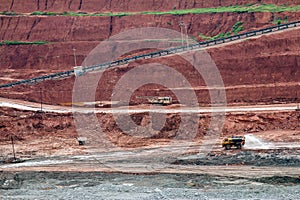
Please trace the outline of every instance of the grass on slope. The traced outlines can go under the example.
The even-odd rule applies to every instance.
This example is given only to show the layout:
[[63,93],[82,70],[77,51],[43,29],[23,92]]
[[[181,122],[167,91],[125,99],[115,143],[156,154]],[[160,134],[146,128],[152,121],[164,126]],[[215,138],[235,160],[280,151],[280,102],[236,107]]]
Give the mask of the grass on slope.
[[0,41],[0,46],[5,45],[40,45],[48,43],[45,41],[35,41],[31,42],[21,41],[2,41],[1,43]]
[[238,12],[236,13],[251,12],[280,12],[289,11],[291,12],[300,11],[300,5],[296,6],[279,6],[271,4],[263,4],[259,5],[255,5],[237,6],[220,7],[210,8],[199,8],[183,10],[176,10],[160,12],[143,12],[143,14],[148,14],[161,15],[168,14],[177,15],[192,14],[213,13]]
[[199,36],[200,37],[205,40],[213,40],[221,38],[228,37],[233,34],[238,34],[239,32],[244,30],[243,23],[244,22],[239,21],[235,23],[232,28],[230,32],[224,33],[220,33],[217,35],[211,37],[209,36],[203,35],[205,34],[200,33]]
[[[134,12],[127,12],[105,13],[100,13],[68,12],[61,12],[63,13],[50,12],[36,11],[30,14],[32,15],[36,15],[57,16],[117,16],[119,17],[131,15],[142,15],[140,14],[149,15],[177,15],[194,14],[213,13],[236,12],[234,13],[253,12],[282,12],[286,11],[293,12],[300,11],[300,5],[294,6],[279,5],[267,4],[252,4],[254,5],[247,4],[249,5],[240,6],[236,5],[224,7],[204,8],[199,8],[180,10],[176,10],[176,9],[168,11],[156,11]],[[18,15],[17,13],[8,11],[0,12],[1,15]]]

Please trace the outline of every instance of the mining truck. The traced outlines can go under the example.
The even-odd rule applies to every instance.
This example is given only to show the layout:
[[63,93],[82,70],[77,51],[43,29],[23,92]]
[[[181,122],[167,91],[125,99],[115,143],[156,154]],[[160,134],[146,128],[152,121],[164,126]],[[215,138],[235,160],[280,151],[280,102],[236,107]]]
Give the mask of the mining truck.
[[241,149],[242,147],[245,143],[245,137],[243,136],[232,136],[230,137],[224,138],[222,142],[222,147],[223,147],[227,150],[231,149],[232,146],[233,148],[233,146],[237,148],[237,149]]
[[147,99],[148,101],[148,103],[153,104],[169,105],[172,104],[172,97],[168,96],[161,97],[157,96],[140,96],[136,98],[140,98]]

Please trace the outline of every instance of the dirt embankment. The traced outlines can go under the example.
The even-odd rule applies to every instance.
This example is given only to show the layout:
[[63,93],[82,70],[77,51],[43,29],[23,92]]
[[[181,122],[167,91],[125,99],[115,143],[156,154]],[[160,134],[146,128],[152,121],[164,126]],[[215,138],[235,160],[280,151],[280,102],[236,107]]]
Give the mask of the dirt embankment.
[[[71,69],[74,64],[73,53],[73,48],[76,48],[77,59],[80,64],[86,55],[103,40],[107,39],[111,36],[132,28],[149,27],[155,27],[168,28],[181,32],[178,25],[180,21],[184,21],[189,24],[188,31],[189,36],[199,39],[199,34],[214,36],[220,33],[229,32],[237,21],[243,22],[244,29],[249,30],[263,27],[271,25],[274,20],[280,16],[282,19],[286,17],[291,21],[299,19],[300,13],[262,13],[240,14],[234,13],[212,14],[190,15],[179,16],[169,15],[160,16],[148,15],[141,17],[132,16],[116,17],[66,17],[62,16],[52,17],[1,17],[0,40],[31,41],[46,41],[51,43],[43,45],[6,45],[0,46],[0,69],[16,69],[21,70],[26,69],[43,70],[62,70]],[[18,78],[23,79],[29,77],[28,72],[22,72]],[[30,70],[31,74],[34,71]]]
[[[300,18],[300,12],[284,12],[280,13],[227,13],[175,15],[144,15],[139,17],[135,16],[111,17],[91,17],[47,16],[0,16],[1,23],[0,36],[0,40],[33,41],[62,42],[78,42],[82,41],[87,42],[95,41],[99,42],[108,38],[113,35],[120,33],[128,29],[146,27],[156,27],[172,29],[180,32],[179,22],[184,21],[188,26],[188,35],[196,39],[200,39],[199,34],[203,34],[209,36],[214,36],[220,33],[226,33],[231,31],[234,24],[239,21],[243,23],[244,30],[248,30],[270,26],[278,18],[282,19],[286,18],[290,21],[294,21]],[[79,46],[82,44],[76,44]]]
[[[226,89],[227,103],[243,103],[272,102],[276,101],[289,102],[298,102],[300,93],[299,90],[299,66],[300,61],[298,56],[300,39],[299,36],[299,29],[282,33],[266,36],[256,39],[251,39],[244,42],[221,47],[208,50],[216,64],[222,76]],[[115,86],[121,77],[133,67],[148,63],[155,62],[169,66],[175,69],[187,78],[197,94],[199,102],[205,104],[210,102],[209,94],[204,81],[200,74],[188,63],[179,56],[173,56],[171,57],[132,62],[126,67],[108,70],[104,73],[99,83],[98,89],[96,93],[96,100],[110,100]],[[51,103],[72,102],[72,93],[74,78],[62,80],[48,81],[41,84],[17,87],[9,90],[1,90],[1,96],[23,99],[40,102],[40,87],[43,91],[43,102]],[[132,97],[132,101],[136,103],[142,103],[134,96],[171,95],[176,100],[174,94],[167,89],[153,85],[149,85],[137,90]],[[17,79],[21,79],[25,77],[33,77],[35,74],[30,69],[22,71],[25,74],[20,74],[18,69],[13,69],[9,70],[3,70],[3,76],[12,80],[1,80],[7,82]],[[48,72],[48,70],[40,71],[38,75]],[[28,62],[35,62],[28,58]],[[73,60],[70,56],[69,60]]]
[[[283,12],[281,13],[225,13],[190,15],[145,15],[141,17],[134,16],[112,17],[95,17],[37,16],[1,16],[0,40],[33,41],[46,41],[50,43],[43,45],[6,45],[0,46],[0,77],[0,83],[5,83],[65,70],[70,70],[74,66],[73,49],[76,47],[77,63],[82,63],[84,56],[97,46],[99,42],[128,29],[143,27],[162,27],[180,31],[179,22],[184,20],[188,25],[188,34],[198,40],[200,34],[213,36],[222,33],[229,32],[237,21],[243,22],[244,29],[249,30],[269,26],[279,17],[282,19],[286,18],[290,21],[299,19],[300,12]],[[216,49],[209,50],[220,71],[227,89],[227,102],[232,103],[237,102],[248,103],[282,101],[294,102],[298,100],[299,80],[298,60],[299,44],[299,29],[290,32],[268,36]],[[72,102],[71,93],[73,86],[74,78],[64,80],[50,81],[33,86],[23,86],[7,90],[1,90],[1,96],[13,98],[19,98],[34,101],[40,101],[40,95],[38,91],[43,90],[43,102],[50,103]],[[199,102],[205,104],[210,102],[208,90],[198,88],[205,85],[203,79],[196,73],[194,69],[181,59],[175,56],[154,60],[174,68],[184,75],[195,89]],[[115,84],[131,67],[150,62],[148,61],[129,63],[131,64],[127,67],[121,69],[107,70],[99,84],[99,91],[96,95],[96,100],[110,100]],[[157,86],[151,86],[136,95],[172,95],[176,101],[175,96],[164,89],[157,93]],[[132,100],[138,103],[137,99]]]
[[[239,21],[243,23],[244,30],[249,30],[269,26],[278,18],[293,21],[299,19],[300,12],[284,12],[280,13],[222,13],[186,15],[144,15],[140,17],[134,16],[112,17],[77,17],[55,16],[0,16],[0,40],[31,41],[43,41],[50,42],[50,44],[37,46],[33,45],[24,46],[20,45],[12,46],[0,46],[0,58],[1,62],[0,67],[5,69],[9,68],[18,69],[69,69],[74,65],[72,48],[76,46],[79,63],[83,60],[84,56],[90,52],[99,42],[109,38],[111,36],[132,28],[149,27],[160,27],[180,31],[179,22],[184,21],[188,26],[187,34],[197,40],[200,40],[199,34],[210,36],[214,36],[221,33],[226,33],[230,31],[235,23]],[[28,2],[24,3],[15,0],[10,2],[15,6],[27,7]],[[64,4],[58,1],[48,2],[37,1],[36,4]],[[210,1],[209,3],[216,2],[225,3],[222,1]],[[226,3],[235,4],[231,0]],[[280,0],[273,3],[280,4]],[[70,1],[70,3],[75,3],[75,1]],[[3,5],[5,1],[1,1]],[[283,3],[288,4],[288,2]]]
[[[157,129],[158,132],[149,136],[149,131],[145,134],[140,130],[128,128],[120,126],[120,122],[122,122],[123,114],[114,115],[108,114],[97,114],[99,121],[94,122],[101,125],[94,130],[90,115],[86,115],[81,119],[87,121],[85,130],[90,130],[92,135],[79,135],[76,130],[72,114],[66,114],[23,112],[18,110],[7,108],[2,108],[1,113],[2,119],[0,123],[0,130],[2,134],[0,136],[1,145],[3,145],[3,151],[10,149],[10,137],[13,136],[18,146],[18,154],[26,156],[31,155],[42,155],[44,154],[55,155],[61,152],[73,152],[69,149],[80,150],[76,138],[79,136],[83,136],[87,137],[88,144],[101,144],[107,141],[100,141],[100,131],[104,133],[108,141],[120,147],[137,147],[146,146],[151,144],[164,143],[174,140],[183,139],[182,135],[187,134],[192,134],[193,137],[187,139],[196,141],[200,141],[210,128],[210,116],[202,115],[189,123],[182,122],[183,115],[177,114],[166,114],[166,121],[163,126]],[[289,142],[299,142],[299,123],[298,118],[299,113],[295,112],[279,112],[275,113],[256,113],[236,114],[227,114],[223,130],[223,135],[220,136],[235,134],[254,133],[258,134],[268,131],[273,134],[264,134],[274,138],[266,138],[272,141]],[[136,125],[140,127],[147,127],[154,118],[149,117],[149,113],[139,113],[137,114],[131,114],[131,118]],[[198,132],[192,133],[184,133],[185,125],[190,126],[192,122],[198,126]],[[283,136],[286,133],[278,133],[278,129],[289,133]],[[29,145],[32,152],[28,152]],[[187,126],[186,130],[190,130]]]
[[214,7],[236,5],[242,5],[259,3],[272,4],[283,5],[281,4],[290,5],[295,5],[299,4],[299,0],[230,0],[213,0],[209,1],[201,0],[185,0],[181,1],[175,0],[156,0],[152,1],[146,0],[124,0],[126,1],[114,0],[103,1],[93,0],[86,1],[80,0],[43,0],[33,1],[11,0],[0,0],[0,10],[5,11],[25,12],[44,11],[53,11],[58,12],[69,11],[92,12],[126,12],[149,11],[154,11],[152,10],[160,11],[178,9],[203,8],[201,7]]

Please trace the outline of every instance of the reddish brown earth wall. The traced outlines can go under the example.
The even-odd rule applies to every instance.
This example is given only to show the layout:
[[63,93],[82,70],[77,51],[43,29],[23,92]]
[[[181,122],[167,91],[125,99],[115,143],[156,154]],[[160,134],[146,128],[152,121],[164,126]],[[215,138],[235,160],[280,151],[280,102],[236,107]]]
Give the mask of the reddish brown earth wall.
[[[199,33],[212,36],[230,31],[233,25],[238,21],[243,22],[244,30],[249,30],[269,26],[279,17],[286,18],[290,21],[299,20],[300,12],[283,12],[281,13],[228,13],[185,15],[164,15],[158,16],[152,15],[113,17],[77,17],[55,16],[0,16],[0,40],[33,41],[47,41],[51,43],[43,45],[32,45],[0,46],[0,75],[5,78],[0,80],[0,84],[59,71],[72,69],[74,62],[72,48],[76,48],[78,63],[82,62],[85,55],[89,53],[99,42],[128,29],[143,27],[162,27],[180,31],[178,25],[180,21],[185,21],[188,25],[188,34],[198,39]],[[299,29],[292,31],[268,36],[264,36],[259,39],[250,39],[245,42],[209,50],[221,73],[226,86],[237,86],[234,88],[227,88],[227,99],[229,103],[240,102],[271,102],[278,99],[295,102],[300,94],[298,85],[299,81]],[[0,95],[13,98],[20,98],[28,100],[39,101],[39,87],[44,91],[44,102],[51,103],[70,102],[74,78],[65,80],[49,81],[33,86],[23,86],[1,91]],[[109,100],[114,85],[123,74],[133,66],[145,63],[149,61],[131,63],[126,69],[107,71],[100,83],[99,91],[96,95],[96,100]],[[195,73],[191,67],[176,57],[153,59],[172,67],[184,74],[194,87],[205,86],[204,81],[198,76],[194,76]],[[210,101],[207,90],[196,90],[200,103],[206,103]],[[167,95],[169,91],[161,91],[161,94],[153,92],[153,87],[139,94]],[[269,87],[261,86],[256,84],[265,84]],[[288,1],[291,5],[296,2]],[[13,5],[18,5],[15,0]],[[280,4],[280,0],[274,3]],[[252,87],[245,87],[251,85]]]
[[286,18],[290,21],[294,21],[300,19],[300,12],[284,12],[280,13],[227,13],[207,14],[185,15],[181,16],[175,15],[144,15],[141,17],[134,16],[112,17],[78,17],[56,16],[47,17],[43,16],[30,16],[20,17],[0,16],[0,40],[35,41],[61,42],[72,41],[101,41],[111,36],[132,28],[151,27],[159,27],[168,28],[173,30],[180,31],[179,22],[184,21],[188,26],[188,36],[194,36],[197,40],[200,33],[210,36],[231,31],[234,24],[239,21],[243,23],[244,30],[248,30],[273,25],[274,20],[279,17],[282,19]]
[[[257,39],[251,39],[244,42],[230,45],[218,48],[213,48],[208,51],[211,55],[221,73],[224,82],[227,87],[227,100],[229,103],[240,102],[252,103],[259,102],[270,102],[280,100],[286,102],[293,102],[298,101],[300,96],[299,85],[300,80],[299,55],[298,57],[300,39],[299,36],[299,29],[290,31],[261,37]],[[174,68],[184,75],[190,82],[193,87],[206,86],[203,80],[194,69],[181,58],[177,56],[173,56],[168,58],[157,58],[150,60],[139,61],[130,63],[127,68],[107,70],[99,83],[99,87],[96,96],[96,100],[109,100],[115,85],[119,79],[123,75],[134,66],[151,62],[158,62]],[[14,94],[12,91],[6,92],[2,90],[1,95],[16,98],[39,101],[39,88],[42,87],[44,91],[44,101],[49,103],[70,102],[74,79],[70,79],[51,81],[47,81],[41,84],[17,87],[13,90],[23,92]],[[207,90],[196,90],[200,103],[208,103],[209,101]],[[152,86],[136,95],[165,95],[169,92],[154,92],[154,87]],[[25,76],[21,73],[16,72],[20,70],[26,74],[31,71],[30,76],[34,76],[29,66],[28,70],[18,69],[14,70],[15,75],[11,75],[12,78],[21,78]],[[4,70],[2,76],[9,77]],[[37,49],[43,46],[36,46]]]
[[[143,18],[139,18],[135,16],[113,17],[50,17],[0,17],[0,40],[33,41],[47,41],[52,43],[38,46],[36,45],[0,46],[0,68],[5,69],[9,68],[18,69],[58,69],[62,70],[67,69],[74,65],[73,58],[73,48],[76,47],[79,61],[83,60],[84,55],[89,53],[99,42],[128,29],[143,27],[162,27],[180,31],[178,24],[182,20],[190,24],[188,34],[197,38],[200,33],[211,36],[230,31],[233,25],[238,21],[244,22],[244,29],[249,30],[272,25],[273,20],[280,16],[282,19],[286,17],[291,21],[295,20],[300,18],[300,11],[293,13],[263,13],[241,14],[233,13],[213,14],[174,16],[171,15],[159,16],[148,15]],[[234,55],[234,51],[228,55]]]
[[[72,115],[70,114],[43,113],[25,112],[8,108],[0,108],[1,119],[0,124],[0,138],[0,144],[10,142],[10,136],[14,135],[16,141],[22,141],[26,144],[28,142],[43,139],[51,143],[57,138],[61,138],[64,140],[73,139],[73,145],[77,148],[76,137],[78,137]],[[252,133],[264,131],[287,130],[299,130],[298,121],[298,117],[299,113],[295,112],[279,112],[277,113],[255,113],[233,114],[227,114],[223,129],[223,133],[221,136],[233,134],[237,134]],[[122,131],[115,121],[116,117],[109,114],[97,114],[102,130],[107,136],[110,141],[119,146],[126,147],[133,147],[149,145],[150,143],[166,142],[175,138],[178,133],[178,129],[182,115],[178,114],[170,114],[166,115],[166,122],[159,133],[149,138],[144,138],[126,134]],[[191,122],[199,125],[197,134],[194,139],[200,139],[207,132],[210,121],[210,116],[203,115],[198,119]],[[139,126],[144,126],[148,125],[149,117],[147,113],[131,114],[132,120]],[[44,150],[43,143],[39,147]],[[58,148],[65,148],[63,144]],[[92,139],[87,136],[88,142]],[[288,142],[288,137],[284,139]],[[85,117],[90,118],[87,114]],[[117,116],[122,118],[122,115]]]
[[214,7],[236,5],[242,5],[260,3],[272,4],[283,5],[281,4],[290,5],[296,5],[300,3],[299,0],[209,0],[211,1],[203,0],[152,0],[154,1],[148,0],[90,0],[86,1],[82,0],[32,0],[28,1],[20,0],[0,0],[0,11],[9,10],[17,12],[33,12],[38,10],[41,11],[53,11],[57,12],[70,11],[93,12],[128,12],[147,11],[151,11],[155,10],[160,11],[178,9],[185,9],[207,7]]

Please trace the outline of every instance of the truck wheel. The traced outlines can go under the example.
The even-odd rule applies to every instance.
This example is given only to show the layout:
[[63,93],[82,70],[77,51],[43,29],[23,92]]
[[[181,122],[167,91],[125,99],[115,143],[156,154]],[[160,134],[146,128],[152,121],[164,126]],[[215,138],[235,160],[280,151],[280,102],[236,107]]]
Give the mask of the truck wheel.
[[237,149],[241,149],[242,147],[242,145],[240,144],[238,144],[236,145]]
[[232,147],[229,145],[225,145],[225,149],[228,150]]

